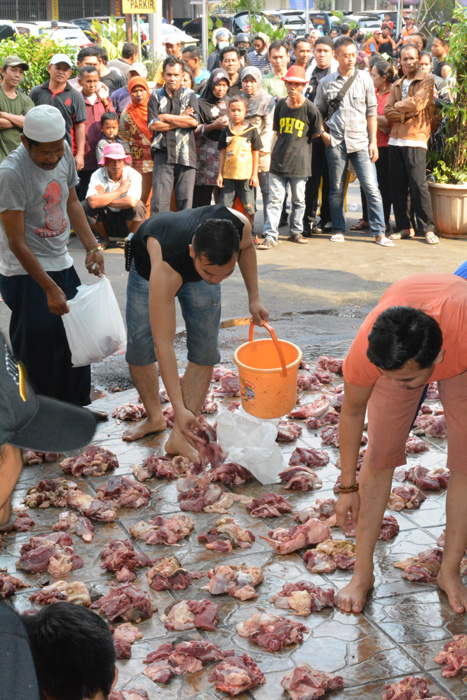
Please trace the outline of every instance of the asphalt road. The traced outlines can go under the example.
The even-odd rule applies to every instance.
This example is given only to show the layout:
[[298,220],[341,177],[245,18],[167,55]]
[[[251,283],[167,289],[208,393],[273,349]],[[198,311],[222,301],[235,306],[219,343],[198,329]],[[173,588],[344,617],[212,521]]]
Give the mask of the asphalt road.
[[[422,238],[397,242],[395,248],[384,248],[375,244],[369,234],[348,232],[345,243],[330,243],[328,235],[315,235],[305,247],[286,241],[288,230],[283,228],[280,245],[270,250],[257,252],[261,299],[270,312],[270,320],[279,337],[290,340],[302,348],[305,359],[322,354],[343,355],[347,350],[362,320],[390,284],[407,275],[418,272],[453,272],[467,257],[467,241],[442,239],[438,246],[428,246]],[[247,339],[248,325],[231,325],[248,318],[248,303],[241,275],[238,270],[222,284],[222,316],[224,327],[221,332],[222,363],[231,364],[234,348]],[[106,390],[131,386],[124,357],[111,357],[93,368],[93,380],[96,387]],[[105,255],[106,272],[112,284],[121,309],[124,315],[127,276],[122,250],[110,250]],[[83,283],[89,284],[95,281],[86,271],[84,265],[84,252],[76,237],[70,240],[70,250]],[[181,368],[185,360],[183,320],[177,308],[178,331],[176,346]],[[5,331],[8,327],[9,311],[2,301],[0,305],[0,328]],[[352,184],[349,193],[349,204],[359,204],[358,188]],[[360,211],[348,213],[347,225],[351,226],[360,216]],[[261,230],[262,217],[257,214],[256,229]],[[255,334],[264,334],[265,330],[256,330]]]

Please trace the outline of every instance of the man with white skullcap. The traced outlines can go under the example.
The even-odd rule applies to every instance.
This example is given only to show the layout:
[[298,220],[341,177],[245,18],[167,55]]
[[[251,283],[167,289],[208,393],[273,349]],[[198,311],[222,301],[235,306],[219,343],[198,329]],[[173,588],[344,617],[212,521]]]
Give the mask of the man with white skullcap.
[[0,291],[4,301],[11,310],[10,339],[16,357],[25,365],[32,385],[38,393],[82,405],[90,403],[90,367],[72,368],[71,357],[61,316],[69,311],[67,300],[74,296],[80,282],[67,248],[70,231],[70,222],[86,251],[86,266],[89,272],[98,275],[105,271],[102,252],[89,226],[75,191],[78,178],[71,150],[65,139],[65,121],[56,107],[41,105],[30,110],[24,118],[22,144],[7,157],[0,165]]

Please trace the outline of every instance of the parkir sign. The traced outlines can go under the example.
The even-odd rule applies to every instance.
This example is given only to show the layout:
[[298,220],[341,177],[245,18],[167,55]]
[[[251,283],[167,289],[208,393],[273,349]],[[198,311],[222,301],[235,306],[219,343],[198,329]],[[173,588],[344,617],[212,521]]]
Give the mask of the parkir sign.
[[122,0],[122,10],[123,14],[142,14],[155,13],[158,11],[157,4],[157,0]]

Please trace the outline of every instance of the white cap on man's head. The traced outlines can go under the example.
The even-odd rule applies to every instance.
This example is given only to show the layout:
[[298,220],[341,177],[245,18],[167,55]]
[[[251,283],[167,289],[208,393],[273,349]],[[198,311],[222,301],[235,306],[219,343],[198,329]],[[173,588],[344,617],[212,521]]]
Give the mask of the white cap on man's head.
[[48,105],[40,105],[33,108],[25,115],[23,125],[23,132],[26,137],[40,143],[49,143],[57,141],[64,138],[66,129],[65,121],[59,110],[55,107]]
[[59,53],[60,54],[55,54],[50,60],[49,65],[54,65],[60,63],[66,63],[72,69],[73,65],[71,60],[69,56],[65,54]]
[[132,71],[136,72],[139,76],[144,78],[145,80],[147,77],[147,67],[142,63],[138,62],[134,62],[131,66],[128,72],[132,72]]

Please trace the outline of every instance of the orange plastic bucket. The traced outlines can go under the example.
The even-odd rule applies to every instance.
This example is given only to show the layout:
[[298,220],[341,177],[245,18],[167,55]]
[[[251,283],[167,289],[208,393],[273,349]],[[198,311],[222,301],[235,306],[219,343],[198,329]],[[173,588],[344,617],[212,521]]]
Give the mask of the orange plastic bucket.
[[277,339],[275,332],[269,324],[263,322],[262,325],[272,334],[270,339],[253,340],[254,325],[250,324],[249,335],[249,342],[243,344],[234,352],[234,361],[238,367],[241,389],[241,400],[243,409],[248,413],[259,418],[278,418],[290,412],[296,404],[297,382],[298,367],[302,358],[302,352],[299,347],[287,341]]

